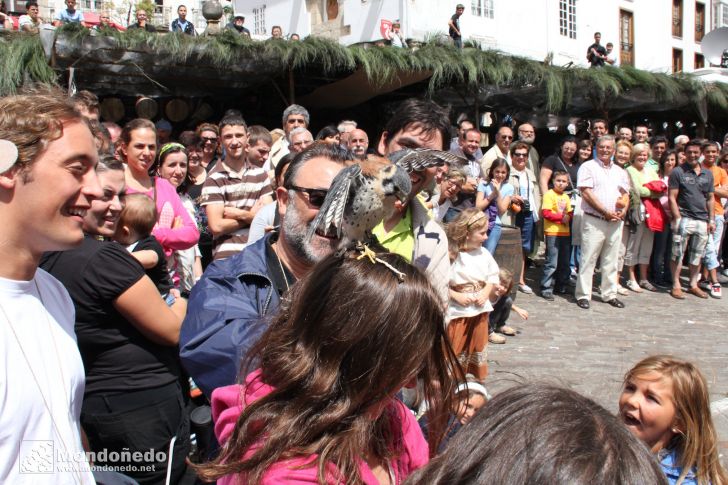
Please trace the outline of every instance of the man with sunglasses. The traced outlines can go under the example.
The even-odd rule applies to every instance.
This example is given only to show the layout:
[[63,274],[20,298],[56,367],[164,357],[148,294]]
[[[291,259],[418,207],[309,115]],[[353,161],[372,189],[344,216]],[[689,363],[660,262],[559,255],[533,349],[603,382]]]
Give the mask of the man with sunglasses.
[[296,281],[306,275],[317,262],[334,252],[339,243],[339,239],[316,234],[309,240],[306,232],[318,212],[334,177],[350,162],[351,153],[337,145],[316,144],[295,157],[288,167],[282,187],[276,189],[280,222],[279,229],[268,234],[228,259],[213,261],[191,292],[187,315],[183,323],[180,336],[180,355],[183,365],[208,399],[215,388],[235,383],[247,354],[265,329],[269,318],[276,312],[282,297]]
[[504,158],[510,163],[510,146],[514,139],[514,134],[512,129],[506,125],[499,128],[499,129],[495,137],[495,144],[488,150],[480,161],[482,173],[488,173],[491,165],[498,158]]
[[247,127],[244,120],[235,114],[223,118],[220,123],[220,136],[226,155],[224,161],[218,162],[219,166],[209,174],[203,186],[200,205],[205,208],[208,220],[208,225],[214,239],[213,246],[214,259],[224,259],[241,251],[247,243],[249,229],[251,221],[259,209],[272,201],[272,190],[266,171],[247,160],[246,149],[248,141]]

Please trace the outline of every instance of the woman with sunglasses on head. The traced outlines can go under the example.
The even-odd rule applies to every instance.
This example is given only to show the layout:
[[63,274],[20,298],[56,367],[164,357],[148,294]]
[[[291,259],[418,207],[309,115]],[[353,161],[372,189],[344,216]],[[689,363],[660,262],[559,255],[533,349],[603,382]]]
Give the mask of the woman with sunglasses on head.
[[154,165],[157,151],[157,139],[155,126],[151,121],[144,119],[135,119],[125,125],[119,139],[121,159],[125,164],[126,193],[142,193],[154,200],[157,210],[157,222],[152,233],[165,250],[168,258],[174,250],[183,250],[195,246],[199,239],[199,232],[194,221],[183,204],[174,187],[166,180],[160,177],[150,175]]
[[[198,221],[197,212],[201,210],[190,197],[187,192],[192,182],[188,169],[188,153],[184,145],[177,143],[167,143],[160,149],[158,158],[152,170],[158,176],[168,181],[176,190],[184,206],[193,220]],[[201,260],[201,253],[198,247],[195,245],[185,250],[175,250],[168,262],[168,266],[175,286],[184,294],[188,295],[197,279],[201,277],[203,270]]]

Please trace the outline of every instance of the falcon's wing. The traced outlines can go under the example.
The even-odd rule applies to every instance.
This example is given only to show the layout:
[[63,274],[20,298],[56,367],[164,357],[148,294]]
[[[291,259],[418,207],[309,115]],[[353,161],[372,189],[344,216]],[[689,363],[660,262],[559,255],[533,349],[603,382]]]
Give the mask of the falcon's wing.
[[336,234],[340,239],[342,230],[344,213],[351,191],[353,181],[363,173],[359,164],[353,164],[340,171],[333,180],[324,202],[308,231],[307,235],[307,239],[311,239],[316,231],[319,230],[325,233],[332,225],[336,230]]
[[391,161],[405,169],[408,173],[411,172],[421,171],[427,168],[440,165],[447,162],[451,165],[461,165],[467,161],[463,158],[448,152],[439,150],[423,148],[405,149],[389,154],[388,157]]

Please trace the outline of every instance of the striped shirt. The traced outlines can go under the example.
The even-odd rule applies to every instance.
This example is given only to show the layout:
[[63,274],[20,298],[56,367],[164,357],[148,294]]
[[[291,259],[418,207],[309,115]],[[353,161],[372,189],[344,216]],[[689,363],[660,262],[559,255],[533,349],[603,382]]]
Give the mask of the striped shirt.
[[[261,197],[272,194],[272,189],[267,174],[262,168],[245,166],[241,172],[236,172],[223,162],[219,162],[218,166],[209,174],[203,186],[200,201],[201,206],[216,204],[222,204],[226,207],[232,207],[244,210],[250,210]],[[239,252],[247,245],[249,227],[245,227],[228,234],[221,235],[215,238],[213,252],[215,259],[224,259]]]
[[[626,171],[614,163],[610,163],[608,167],[599,159],[592,159],[582,164],[579,169],[577,185],[580,190],[584,188],[591,188],[594,196],[602,205],[608,211],[616,211],[616,202],[622,193],[628,193],[630,189],[630,182]],[[598,217],[602,217],[598,211],[594,208],[584,199],[581,200],[582,208],[585,213]]]

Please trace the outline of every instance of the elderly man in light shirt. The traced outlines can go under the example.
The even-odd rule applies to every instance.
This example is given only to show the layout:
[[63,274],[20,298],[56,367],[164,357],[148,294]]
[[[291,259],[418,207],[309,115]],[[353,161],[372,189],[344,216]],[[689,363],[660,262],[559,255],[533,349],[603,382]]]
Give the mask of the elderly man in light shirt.
[[616,298],[617,292],[618,258],[624,218],[629,204],[628,195],[630,184],[626,171],[612,162],[615,146],[614,136],[604,135],[597,140],[597,157],[584,163],[579,169],[577,186],[582,196],[582,208],[584,212],[584,226],[582,231],[581,256],[581,264],[578,275],[575,295],[579,308],[589,309],[592,295],[592,280],[597,260],[601,259],[601,280],[600,289],[602,301],[616,308],[623,308],[624,304]]

